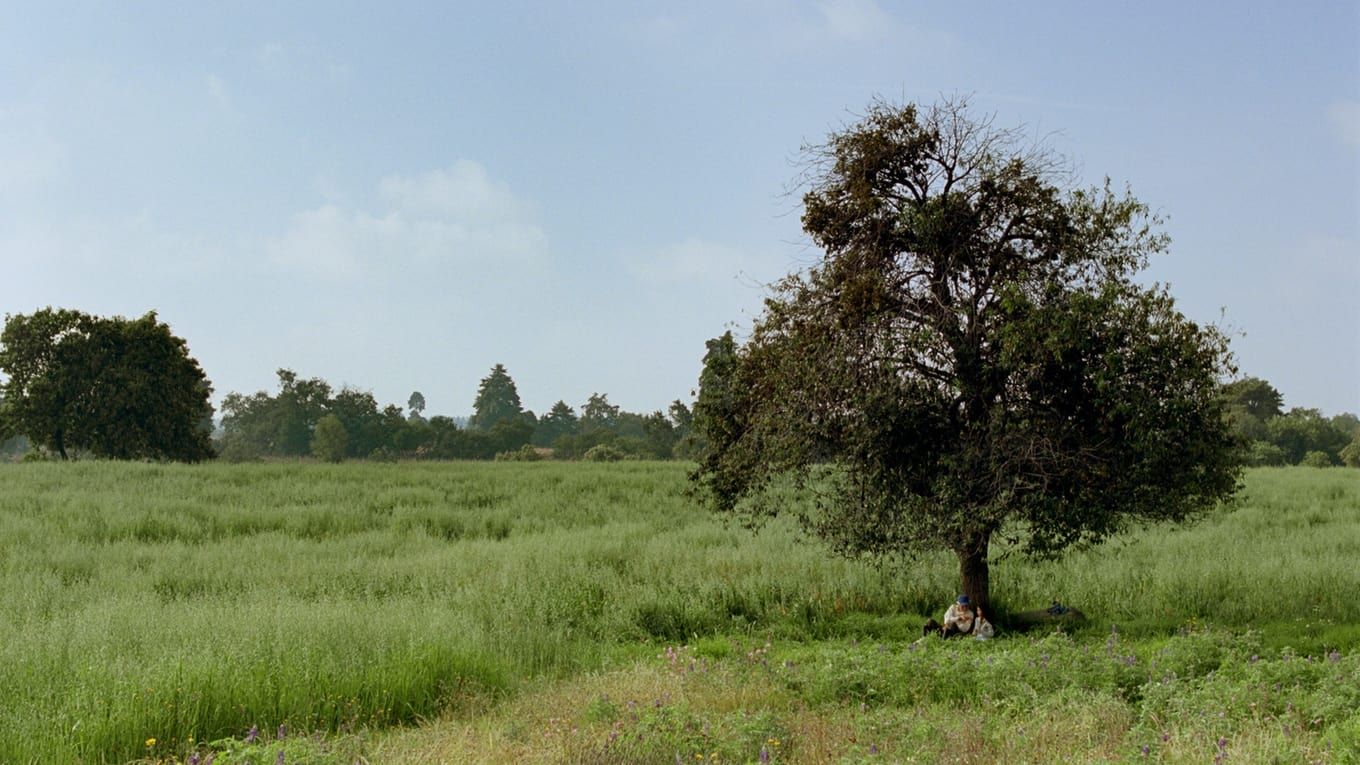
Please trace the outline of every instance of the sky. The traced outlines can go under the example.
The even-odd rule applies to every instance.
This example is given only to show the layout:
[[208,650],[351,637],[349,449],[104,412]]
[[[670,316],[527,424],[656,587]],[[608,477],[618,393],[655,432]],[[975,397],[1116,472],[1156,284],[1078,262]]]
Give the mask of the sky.
[[1031,132],[1073,163],[1083,183],[1125,185],[1164,217],[1173,245],[1141,278],[1167,284],[1187,317],[1227,329],[1241,373],[1269,379],[1289,405],[1360,413],[1360,3],[1141,3],[892,2],[880,0],[564,3],[7,2],[0,12],[0,313],[19,314],[50,306],[132,317],[153,310],[187,343],[215,386],[215,395],[276,389],[276,368],[372,391],[383,405],[422,391],[430,414],[468,415],[479,382],[496,362],[507,365],[526,407],[542,413],[560,398],[577,407],[596,391],[627,410],[647,412],[691,396],[707,340],[731,328],[740,338],[759,314],[767,283],[818,258],[799,225],[799,149],[852,122],[874,98],[925,103],[966,94],[976,113]]

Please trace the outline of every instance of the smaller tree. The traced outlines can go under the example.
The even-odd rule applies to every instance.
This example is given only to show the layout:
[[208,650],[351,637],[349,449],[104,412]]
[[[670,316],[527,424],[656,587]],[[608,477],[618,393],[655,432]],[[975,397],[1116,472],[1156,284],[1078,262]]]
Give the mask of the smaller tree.
[[1274,444],[1258,440],[1251,442],[1247,449],[1246,460],[1249,465],[1256,466],[1280,466],[1286,464],[1287,456],[1283,450]]
[[1304,456],[1301,464],[1310,467],[1321,468],[1332,467],[1332,462],[1327,453],[1320,451],[1309,451]]
[[313,455],[322,460],[334,463],[339,463],[344,459],[348,448],[349,439],[344,424],[336,414],[327,414],[318,421],[311,442],[311,448]]
[[1247,377],[1224,385],[1224,392],[1229,410],[1240,410],[1263,422],[1282,413],[1283,398],[1280,392],[1262,378]]
[[515,385],[504,366],[498,363],[492,369],[488,376],[482,379],[474,404],[474,412],[467,425],[471,430],[489,431],[499,423],[517,420],[523,412],[520,398]]
[[422,419],[422,413],[426,406],[426,400],[422,393],[414,390],[408,398],[407,407],[410,412],[411,419],[416,420]]
[[1347,446],[1342,449],[1339,455],[1342,464],[1351,467],[1360,468],[1360,434],[1357,434]]
[[612,404],[608,401],[607,394],[593,393],[582,407],[581,426],[583,430],[599,429],[612,430],[617,426],[621,411],[620,407]]
[[533,444],[541,446],[551,446],[559,437],[576,434],[578,428],[578,418],[574,410],[563,401],[559,400],[550,409],[547,414],[540,418],[533,436]]

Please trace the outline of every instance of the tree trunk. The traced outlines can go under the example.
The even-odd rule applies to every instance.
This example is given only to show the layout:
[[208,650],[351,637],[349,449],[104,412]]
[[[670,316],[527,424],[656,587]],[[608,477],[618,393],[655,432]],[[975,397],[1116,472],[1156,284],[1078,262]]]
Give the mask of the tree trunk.
[[978,535],[971,539],[965,547],[956,551],[960,563],[961,593],[967,595],[972,604],[985,610],[990,614],[988,553],[990,533]]
[[63,430],[62,428],[57,428],[54,434],[54,445],[62,460],[67,460],[68,458],[64,445]]

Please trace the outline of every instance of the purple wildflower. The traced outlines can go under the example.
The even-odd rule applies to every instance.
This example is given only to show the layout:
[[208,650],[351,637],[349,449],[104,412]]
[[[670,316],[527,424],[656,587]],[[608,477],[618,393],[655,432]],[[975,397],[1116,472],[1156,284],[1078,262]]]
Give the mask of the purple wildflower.
[[1220,737],[1217,742],[1217,745],[1220,750],[1225,750],[1229,741],[1224,737]]
[[278,728],[276,737],[278,740],[282,740],[286,738],[287,732],[287,728],[286,724],[280,724]]
[[1141,753],[1144,758],[1147,758],[1150,754],[1150,745],[1144,744],[1141,748]]
[[1341,660],[1341,655],[1339,651],[1334,649],[1326,655],[1329,662],[1333,663],[1337,663]]
[[246,735],[245,740],[246,743],[255,743],[258,739],[259,733],[258,726],[252,725]]
[[199,765],[200,761],[199,754],[196,752],[192,752],[186,761],[186,765]]
[[281,749],[278,753],[275,761],[275,765],[285,765],[285,752]]
[[872,755],[876,755],[880,752],[876,744],[871,744],[868,752]]
[[759,755],[758,761],[763,765],[767,765],[770,761],[770,754],[768,748],[762,745]]

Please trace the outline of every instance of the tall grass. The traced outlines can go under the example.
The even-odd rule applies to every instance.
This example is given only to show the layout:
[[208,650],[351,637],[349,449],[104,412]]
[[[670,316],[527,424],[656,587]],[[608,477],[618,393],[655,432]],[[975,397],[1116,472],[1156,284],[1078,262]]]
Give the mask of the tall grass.
[[[243,732],[252,725],[326,729],[397,723],[432,715],[452,704],[477,705],[515,690],[524,678],[571,675],[644,641],[679,641],[698,634],[764,631],[789,637],[909,629],[948,598],[957,581],[952,559],[937,555],[900,571],[831,558],[784,523],[755,534],[723,525],[683,496],[685,467],[673,464],[295,464],[186,466],[78,463],[0,465],[0,762],[120,762],[145,754],[148,737],[163,747]],[[1360,574],[1351,563],[1360,549],[1360,471],[1292,469],[1252,472],[1239,506],[1189,530],[1151,529],[1049,565],[1007,558],[993,568],[996,597],[1003,608],[1028,609],[1058,598],[1104,618],[1175,626],[1194,617],[1231,625],[1360,623]]]

